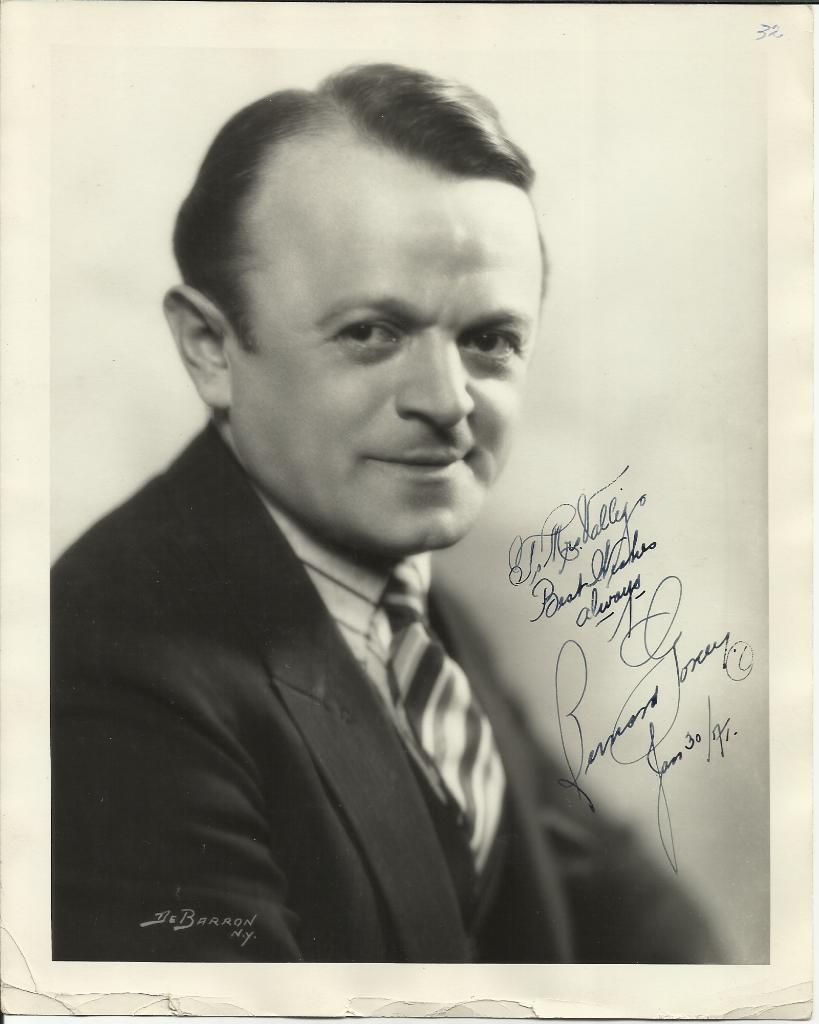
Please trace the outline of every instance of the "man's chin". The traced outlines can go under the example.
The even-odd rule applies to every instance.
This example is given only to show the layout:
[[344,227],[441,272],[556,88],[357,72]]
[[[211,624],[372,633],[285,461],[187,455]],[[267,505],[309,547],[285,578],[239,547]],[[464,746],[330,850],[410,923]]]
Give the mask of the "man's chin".
[[409,556],[450,547],[460,541],[470,530],[476,517],[457,516],[452,514],[441,514],[425,518],[421,521],[403,522],[400,514],[391,521],[384,520],[379,531],[370,530],[366,535],[355,538],[352,544],[361,554],[368,554],[380,560],[396,562]]

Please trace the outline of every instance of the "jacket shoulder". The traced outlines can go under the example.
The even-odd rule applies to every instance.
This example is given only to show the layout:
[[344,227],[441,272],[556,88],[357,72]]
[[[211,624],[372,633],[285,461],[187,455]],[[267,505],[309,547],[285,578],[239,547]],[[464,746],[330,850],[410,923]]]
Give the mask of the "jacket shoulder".
[[225,472],[238,475],[231,458],[211,427],[201,434],[162,472],[152,478],[133,495],[94,524],[59,557],[52,568],[52,612],[59,614],[71,606],[110,606],[121,602],[130,607],[181,587],[190,592],[195,589],[194,581],[203,577],[207,549],[206,522],[209,507],[219,506],[218,498],[208,499],[209,489],[216,495]]
[[63,695],[75,705],[82,693],[94,701],[94,695],[115,685],[123,696],[127,688],[205,700],[210,687],[191,688],[190,679],[209,680],[208,666],[216,652],[245,663],[251,655],[242,633],[242,609],[232,609],[236,614],[226,616],[223,595],[226,569],[212,563],[207,525],[201,521],[207,509],[208,472],[213,460],[213,442],[200,437],[165,471],[152,479],[128,500],[97,522],[61,556],[52,569],[51,596],[52,692],[55,699]]

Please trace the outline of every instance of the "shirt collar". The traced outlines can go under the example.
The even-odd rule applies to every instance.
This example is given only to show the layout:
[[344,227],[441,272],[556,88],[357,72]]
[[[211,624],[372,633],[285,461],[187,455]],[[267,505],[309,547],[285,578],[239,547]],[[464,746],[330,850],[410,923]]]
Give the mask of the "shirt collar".
[[[389,574],[355,562],[338,551],[330,547],[308,532],[288,514],[264,495],[260,495],[269,513],[297,556],[311,573],[316,583],[316,573],[351,593],[365,598],[371,608],[359,607],[358,602],[343,601],[344,616],[348,619],[358,610],[356,617],[361,627],[368,626],[372,616],[379,604],[389,579]],[[409,557],[401,562],[402,566],[412,564],[422,582],[424,593],[428,591],[431,573],[431,559],[429,553],[422,553]],[[341,595],[337,587],[319,586],[320,591],[332,614],[338,615]]]

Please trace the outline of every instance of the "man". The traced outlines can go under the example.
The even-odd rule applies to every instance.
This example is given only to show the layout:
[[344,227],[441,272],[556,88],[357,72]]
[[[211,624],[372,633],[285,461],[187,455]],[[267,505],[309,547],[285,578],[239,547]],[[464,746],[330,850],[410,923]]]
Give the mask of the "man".
[[311,92],[278,92],[239,112],[218,134],[180,211],[173,242],[184,283],[169,292],[164,307],[181,356],[210,414],[210,426],[169,469],[95,527],[58,561],[53,584],[53,950],[55,959],[263,961],[688,961],[714,956],[698,916],[617,830],[581,811],[554,782],[558,775],[510,709],[481,637],[451,602],[428,593],[430,551],[453,544],[470,529],[503,463],[536,333],[544,275],[542,251],[529,193],[534,175],[526,157],[504,134],[493,108],[475,93],[414,70],[379,64],[340,72]]

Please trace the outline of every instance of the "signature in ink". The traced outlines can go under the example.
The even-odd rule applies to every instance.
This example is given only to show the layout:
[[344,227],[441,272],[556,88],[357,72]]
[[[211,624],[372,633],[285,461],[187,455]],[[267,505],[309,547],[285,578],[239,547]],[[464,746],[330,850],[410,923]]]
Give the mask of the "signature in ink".
[[[677,864],[670,810],[664,783],[665,774],[685,757],[683,748],[666,758],[659,747],[672,731],[679,714],[682,687],[689,677],[718,651],[722,651],[722,669],[731,681],[746,678],[753,666],[753,650],[743,641],[732,642],[728,630],[721,638],[708,642],[694,654],[680,653],[682,630],[673,631],[682,599],[682,584],[678,576],[665,576],[653,591],[645,616],[635,620],[634,602],[639,595],[636,586],[622,596],[623,607],[609,641],[625,627],[618,649],[620,660],[627,668],[644,670],[628,695],[609,733],[586,750],[579,712],[589,686],[588,662],[582,646],[574,640],[567,640],[560,649],[556,663],[554,684],[559,730],[568,776],[557,780],[561,786],[574,790],[592,811],[596,811],[592,799],[581,784],[590,768],[603,757],[624,766],[643,760],[658,779],[657,811],[658,831],[666,855],[675,873]],[[712,728],[709,697],[708,763],[711,759],[711,743],[718,743],[723,757],[730,732],[730,718]],[[703,739],[701,733],[687,734],[685,747],[690,750]]]
[[166,909],[155,913],[152,919],[140,922],[139,927],[144,928],[159,925],[169,926],[174,932],[194,928],[211,927],[229,929],[228,938],[237,940],[243,948],[256,934],[253,927],[258,915],[256,914],[249,918],[221,916],[198,915],[193,908],[184,908],[176,911]]
[[[561,741],[565,761],[569,770],[570,778],[561,778],[557,782],[565,788],[573,789],[586,800],[590,810],[594,812],[595,807],[590,797],[580,785],[579,780],[585,774],[598,758],[612,751],[617,740],[643,720],[650,709],[656,707],[659,699],[659,692],[657,686],[646,702],[634,710],[622,724],[618,722],[604,740],[598,741],[587,755],[585,750],[581,723],[577,714],[588,687],[588,664],[584,650],[576,641],[566,640],[562,646],[558,656],[555,673],[555,696]],[[569,688],[579,693],[571,708],[564,710],[563,703],[566,699],[567,675]],[[568,736],[564,730],[566,722],[571,722],[573,757],[567,747]],[[573,671],[577,671],[577,677],[572,677]],[[568,702],[574,699],[573,693]]]
[[683,588],[681,578],[669,574],[661,580],[653,592],[646,615],[634,621],[633,594],[627,594],[624,606],[610,639],[614,639],[625,622],[626,629],[619,646],[619,655],[623,664],[632,668],[640,668],[654,661],[655,666],[671,656],[674,663],[674,676],[678,685],[682,685],[691,673],[701,666],[718,650],[723,650],[722,668],[730,678],[740,674],[744,679],[753,667],[753,653],[749,645],[741,641],[730,644],[731,635],[728,631],[719,639],[707,643],[695,654],[687,658],[680,654],[678,647],[683,635],[679,630],[674,639],[666,646],[682,602]]

